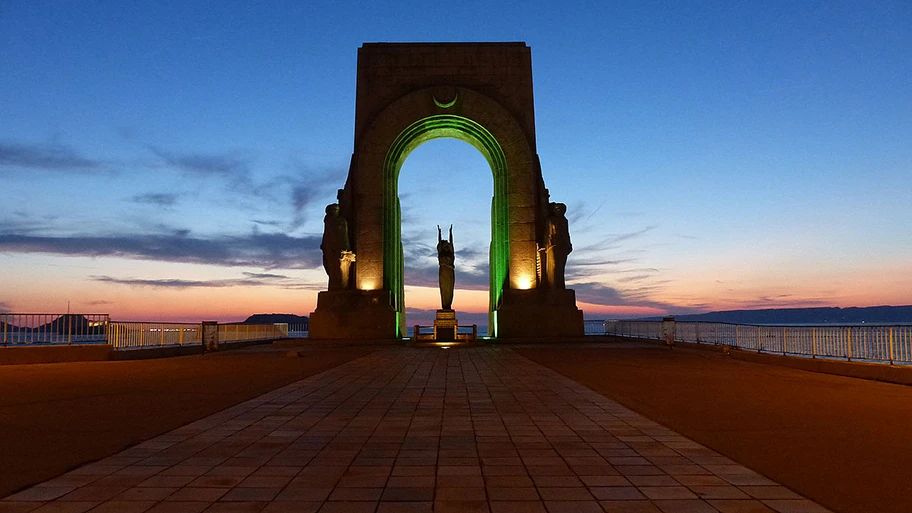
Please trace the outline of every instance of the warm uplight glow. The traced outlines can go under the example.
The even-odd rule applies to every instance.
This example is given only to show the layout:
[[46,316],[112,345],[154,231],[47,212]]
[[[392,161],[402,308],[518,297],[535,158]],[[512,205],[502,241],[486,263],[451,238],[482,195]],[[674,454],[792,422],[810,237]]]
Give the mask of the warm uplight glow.
[[370,274],[366,273],[359,273],[358,278],[357,276],[358,289],[367,291],[370,290],[377,290],[381,288],[381,281],[380,277],[372,274]]
[[522,290],[527,290],[533,288],[535,283],[535,276],[527,275],[519,275],[515,280],[514,288]]

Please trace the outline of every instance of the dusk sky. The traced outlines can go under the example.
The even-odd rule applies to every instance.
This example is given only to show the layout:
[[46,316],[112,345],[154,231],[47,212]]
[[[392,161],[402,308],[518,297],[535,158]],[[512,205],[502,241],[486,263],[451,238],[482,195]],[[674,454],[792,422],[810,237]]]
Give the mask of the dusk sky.
[[[568,259],[568,281],[588,319],[617,318],[749,308],[912,304],[912,2],[607,2],[257,2],[0,1],[0,312],[62,312],[110,313],[115,320],[238,320],[263,311],[309,315],[326,283],[319,248],[324,208],[344,184],[353,147],[357,50],[364,42],[525,41],[532,49],[537,147],[551,199],[567,203],[574,250]],[[457,254],[456,311],[484,312],[487,305],[487,248],[490,241],[491,170],[480,153],[462,141],[439,139],[422,145],[407,159],[400,176],[408,308],[416,310],[439,308],[436,286],[436,226],[453,224]]]

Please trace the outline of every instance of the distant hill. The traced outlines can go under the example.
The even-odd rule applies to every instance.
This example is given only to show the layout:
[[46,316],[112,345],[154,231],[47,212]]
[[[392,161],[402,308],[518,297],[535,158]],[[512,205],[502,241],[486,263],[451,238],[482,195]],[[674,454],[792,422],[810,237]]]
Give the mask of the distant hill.
[[293,314],[273,314],[253,314],[240,324],[265,324],[286,323],[292,325],[309,325],[309,318],[306,316],[301,316]]
[[106,326],[94,323],[82,315],[76,314],[64,314],[49,322],[34,329],[45,333],[54,333],[63,334],[68,332],[85,334],[96,333],[104,333]]
[[[876,323],[886,324],[893,323],[912,323],[912,305],[900,306],[851,307],[846,308],[834,307],[794,308],[750,310],[736,310],[713,312],[701,314],[679,315],[674,316],[676,320],[686,321],[723,322],[746,324],[839,324]],[[661,320],[661,317],[652,317],[648,320]]]

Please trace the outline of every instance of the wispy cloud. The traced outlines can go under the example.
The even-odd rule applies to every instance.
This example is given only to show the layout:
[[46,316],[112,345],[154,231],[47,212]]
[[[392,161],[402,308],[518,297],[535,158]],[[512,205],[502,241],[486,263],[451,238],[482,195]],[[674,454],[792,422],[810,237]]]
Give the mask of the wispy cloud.
[[611,234],[594,243],[581,248],[574,249],[584,253],[591,251],[596,251],[600,252],[618,248],[619,243],[638,238],[658,228],[658,225],[650,225],[638,230],[616,234]]
[[[92,280],[97,282],[121,285],[132,287],[143,287],[165,289],[212,288],[222,288],[242,286],[249,287],[256,287],[263,286],[294,289],[303,289],[320,290],[325,288],[325,284],[291,279],[287,277],[280,279],[273,277],[278,275],[258,275],[251,273],[242,273],[247,277],[232,279],[198,280],[176,279],[153,279],[131,278],[120,278],[103,275],[89,276]],[[258,276],[268,276],[263,278]]]
[[94,306],[101,306],[114,304],[114,301],[106,300],[94,300],[86,302],[87,305]]
[[249,170],[250,159],[236,152],[228,152],[217,154],[208,154],[192,152],[180,152],[172,150],[168,150],[155,146],[146,147],[169,165],[189,174],[205,176],[232,176],[237,177],[246,176]]
[[695,313],[702,310],[691,307],[683,308],[675,304],[653,300],[654,294],[660,290],[667,282],[662,282],[624,289],[612,287],[601,283],[589,282],[585,283],[576,283],[570,286],[576,291],[576,296],[579,301],[606,306],[625,306],[650,307],[680,314],[689,313]]
[[60,144],[21,144],[4,141],[0,141],[0,171],[14,168],[56,171],[70,171],[83,172],[97,170],[102,166],[102,162],[85,156],[73,148]]
[[718,303],[726,305],[726,309],[748,309],[752,310],[757,309],[784,308],[797,308],[821,306],[833,306],[833,299],[812,297],[804,298],[795,296],[791,294],[783,294],[774,296],[762,296],[752,299],[743,299],[731,301],[722,300]]
[[148,234],[130,235],[50,237],[19,234],[0,233],[0,252],[23,253],[43,253],[63,255],[99,257],[103,256],[162,261],[205,264],[224,266],[249,266],[267,269],[302,269],[315,268],[322,265],[322,255],[319,249],[320,236],[291,237],[285,234],[266,234],[256,233],[240,236],[225,236],[206,238],[191,237],[187,232],[181,231],[170,234]]
[[290,279],[288,276],[269,273],[257,273],[243,272],[242,274],[248,278],[252,279],[265,280],[281,280]]
[[251,222],[252,222],[256,225],[259,225],[273,227],[278,227],[282,225],[282,223],[278,221],[273,221],[256,219],[252,219]]
[[[409,286],[428,287],[434,288],[439,286],[439,267],[435,264],[431,265],[408,265],[405,270],[405,285]],[[478,269],[462,267],[457,263],[455,287],[459,289],[476,290],[486,290],[489,286],[489,277],[486,268],[482,271]]]
[[[424,238],[403,233],[402,240],[404,262],[406,262],[405,277],[405,284],[409,286],[438,287],[439,269],[436,247],[426,242]],[[462,289],[480,290],[489,288],[487,253],[484,248],[468,245],[456,250],[456,287]]]
[[307,221],[307,214],[314,203],[331,203],[336,201],[336,191],[344,185],[347,170],[340,167],[336,168],[315,169],[299,160],[293,160],[287,165],[291,174],[281,176],[265,187],[269,190],[289,190],[294,214],[290,229],[296,229]]
[[306,214],[307,208],[318,196],[318,188],[310,184],[305,184],[302,183],[291,186],[291,197],[294,210],[294,219],[292,225],[294,228],[301,226],[306,220]]
[[175,205],[178,200],[178,194],[170,193],[148,193],[146,194],[136,195],[129,198],[129,201],[137,203],[153,205],[163,207],[170,207]]
[[0,313],[7,313],[12,312],[13,309],[10,303],[0,301]]

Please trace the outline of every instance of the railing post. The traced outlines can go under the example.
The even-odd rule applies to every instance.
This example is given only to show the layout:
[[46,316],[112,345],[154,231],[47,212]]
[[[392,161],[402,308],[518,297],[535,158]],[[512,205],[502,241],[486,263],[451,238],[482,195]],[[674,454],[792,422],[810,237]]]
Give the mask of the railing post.
[[812,327],[812,358],[814,359],[816,358],[817,348],[817,330],[815,326],[813,329]]
[[735,347],[741,347],[740,344],[740,339],[739,335],[740,335],[739,331],[739,326],[735,324]]
[[786,327],[782,327],[782,352],[785,356],[787,352],[786,347],[786,337],[787,333],[786,331]]
[[756,326],[757,334],[757,349],[758,353],[762,352],[762,331],[760,326]]
[[674,317],[664,317],[662,323],[662,334],[666,345],[671,346],[675,345],[676,331],[676,326]]
[[72,340],[73,322],[72,318],[68,313],[67,318],[67,344],[70,345],[72,344]]
[[851,346],[852,340],[851,327],[846,327],[847,333],[847,361],[851,361],[852,355],[852,344]]
[[889,361],[892,366],[894,362],[895,353],[894,344],[894,328],[892,325],[889,330]]

